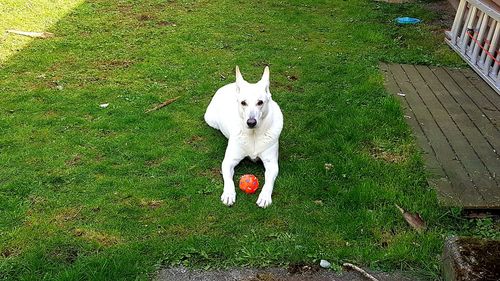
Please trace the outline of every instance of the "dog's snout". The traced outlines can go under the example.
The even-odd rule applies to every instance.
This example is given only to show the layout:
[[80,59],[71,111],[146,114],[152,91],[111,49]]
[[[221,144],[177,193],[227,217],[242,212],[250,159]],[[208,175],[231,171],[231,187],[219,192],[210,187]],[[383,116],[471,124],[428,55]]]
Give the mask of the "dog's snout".
[[248,127],[252,128],[256,126],[257,122],[256,119],[252,118],[251,118],[247,120],[247,123]]

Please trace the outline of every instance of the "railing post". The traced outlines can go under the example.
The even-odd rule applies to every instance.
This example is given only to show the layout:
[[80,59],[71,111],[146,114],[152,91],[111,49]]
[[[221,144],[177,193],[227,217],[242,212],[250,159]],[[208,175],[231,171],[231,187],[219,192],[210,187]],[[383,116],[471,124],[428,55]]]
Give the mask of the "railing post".
[[[478,35],[476,40],[480,43],[482,43],[485,36],[488,20],[488,15],[485,13],[483,13],[483,17],[482,18],[480,27],[478,31]],[[475,64],[476,64],[478,55],[481,48],[479,44],[475,44],[472,52],[471,55],[471,62]]]
[[[487,52],[494,56],[495,55],[496,47],[497,43],[498,45],[498,41],[500,33],[500,25],[496,21],[493,37],[490,42],[490,45]],[[489,56],[487,56],[484,64],[483,65],[482,71],[485,75],[489,75],[490,65],[493,59]]]
[[457,34],[458,36],[458,31],[464,16],[465,6],[466,8],[466,2],[465,0],[461,0],[457,10],[457,13],[454,20],[451,31],[451,42],[452,44],[456,44]]
[[450,31],[446,32],[446,41],[452,49],[456,51],[499,95],[500,93],[500,7],[492,2],[484,0],[461,0],[458,6],[457,12],[452,26]]

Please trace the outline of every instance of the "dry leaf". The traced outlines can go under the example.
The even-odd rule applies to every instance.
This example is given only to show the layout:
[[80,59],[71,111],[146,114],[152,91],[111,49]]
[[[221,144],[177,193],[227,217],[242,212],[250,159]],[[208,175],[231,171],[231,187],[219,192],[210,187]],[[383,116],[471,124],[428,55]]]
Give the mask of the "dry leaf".
[[419,232],[423,232],[426,228],[426,224],[423,220],[418,213],[413,214],[406,211],[400,207],[396,204],[395,205],[402,214],[404,218],[413,228]]

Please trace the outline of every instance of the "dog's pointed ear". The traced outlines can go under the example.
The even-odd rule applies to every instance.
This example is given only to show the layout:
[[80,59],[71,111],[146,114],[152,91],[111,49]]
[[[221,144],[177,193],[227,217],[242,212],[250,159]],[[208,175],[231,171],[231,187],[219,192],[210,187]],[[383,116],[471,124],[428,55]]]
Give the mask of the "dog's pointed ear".
[[239,89],[242,85],[244,81],[244,80],[241,74],[240,70],[238,66],[237,65],[235,69],[236,79],[236,84],[238,92],[239,90]]
[[260,81],[261,83],[267,86],[269,86],[270,76],[269,66],[266,66],[263,73],[262,77]]
[[266,91],[269,96],[270,96],[270,92],[269,88],[270,84],[270,73],[269,66],[266,66],[263,73],[261,80],[258,82],[260,83],[263,85],[264,85]]

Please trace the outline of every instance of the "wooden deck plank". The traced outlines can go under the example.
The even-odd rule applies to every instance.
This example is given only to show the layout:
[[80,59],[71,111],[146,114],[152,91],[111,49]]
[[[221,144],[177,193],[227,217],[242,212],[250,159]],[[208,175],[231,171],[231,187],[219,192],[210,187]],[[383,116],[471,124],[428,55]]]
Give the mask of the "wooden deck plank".
[[[429,67],[455,100],[473,121],[476,126],[482,131],[485,138],[492,140],[490,143],[494,143],[499,140],[496,136],[498,135],[498,131],[491,122],[491,120],[485,116],[481,110],[477,106],[476,102],[485,97],[474,97],[475,101],[468,95],[464,92],[463,88],[470,89],[462,85],[458,85],[456,81],[451,77],[449,72],[445,68],[437,67]],[[500,190],[498,185],[492,187],[482,193],[488,198],[489,204],[484,208],[500,208]],[[499,171],[494,171],[493,176],[497,177]],[[482,190],[488,185],[481,186]],[[463,83],[469,82],[460,79]],[[477,96],[482,94],[476,92]]]
[[428,179],[429,185],[437,189],[441,204],[449,206],[453,206],[464,205],[456,196],[456,192],[444,171],[441,165],[436,158],[436,154],[430,145],[429,141],[423,132],[408,104],[404,98],[398,95],[402,91],[397,84],[389,70],[388,65],[384,63],[380,63],[380,68],[384,75],[384,84],[386,89],[398,99],[407,117],[405,119],[413,131],[417,144],[421,147],[423,151],[422,155],[424,159],[426,169],[428,173]]
[[[417,93],[423,102],[423,106],[426,106],[437,125],[444,135],[453,150],[457,156],[457,160],[460,161],[475,185],[475,187],[482,195],[488,205],[491,197],[487,196],[497,185],[492,179],[492,175],[474,149],[467,140],[463,133],[450,116],[444,107],[434,94],[432,90],[413,65],[402,65],[402,67],[415,88]],[[447,173],[448,166],[445,165],[444,168]]]
[[488,141],[494,148],[500,146],[500,132],[489,119],[485,117],[477,107],[468,97],[463,91],[453,80],[449,78],[449,74],[441,68],[431,67],[430,68],[432,71],[438,78],[442,84],[448,91],[453,99],[457,102],[466,113],[472,121],[478,128]]
[[460,162],[456,160],[457,156],[450,146],[444,135],[432,117],[429,111],[424,105],[417,92],[413,86],[400,65],[389,65],[389,69],[399,87],[405,95],[405,99],[412,110],[415,114],[417,121],[421,126],[422,130],[429,140],[431,145],[436,153],[436,158],[441,164],[450,181],[453,183],[454,193],[454,197],[463,205],[471,205],[482,206],[486,205],[483,197],[474,187],[474,185],[470,183],[470,179],[467,172]]
[[[500,208],[500,185],[497,175],[500,171],[500,156],[499,152],[500,130],[495,122],[499,119],[500,98],[480,80],[474,79],[474,73],[468,73],[463,70],[421,66],[380,64],[380,68],[384,72],[386,89],[395,95],[400,102],[404,111],[410,118],[405,119],[414,132],[417,142],[424,152],[423,156],[426,162],[426,168],[431,170],[431,176],[428,180],[431,185],[436,187],[442,203],[467,208]],[[396,93],[405,93],[404,97]]]
[[[500,161],[498,153],[499,152],[481,133],[457,102],[453,99],[452,99],[450,94],[442,85],[427,66],[416,66],[417,69],[422,77],[432,90],[436,97],[457,125],[468,141],[478,156],[484,163],[490,174],[496,181],[496,185],[498,185],[498,178],[496,178],[496,172],[500,170]],[[496,144],[500,139],[493,140]]]
[[[445,89],[443,85],[437,82],[433,73],[426,76],[425,80],[430,84],[432,88],[437,89],[438,93],[444,92],[444,94],[438,96],[447,108],[451,115],[460,126],[465,128],[470,127],[477,128],[478,132],[489,144],[492,150],[497,150],[494,152],[498,157],[500,148],[500,132],[494,128],[494,126],[484,118],[478,109],[473,112],[475,114],[468,114],[457,101],[453,99],[450,93]],[[420,70],[429,67],[423,66],[416,66]],[[488,85],[483,82],[482,85],[489,87]],[[476,143],[475,141],[471,140],[471,143]]]
[[500,111],[496,110],[496,106],[493,104],[475,87],[472,84],[465,76],[462,72],[450,68],[446,68],[446,70],[452,79],[461,87],[463,91],[474,103],[481,112],[489,119],[495,123],[500,121]]
[[500,110],[500,95],[495,92],[488,84],[484,83],[484,82],[480,76],[472,70],[470,69],[458,69],[456,70],[462,72],[467,79],[492,103],[495,106],[496,110]]
[[415,115],[408,104],[406,100],[402,97],[397,94],[402,92],[402,91],[394,79],[388,68],[388,64],[381,63],[380,66],[381,70],[384,72],[385,84],[386,89],[395,96],[399,100],[402,107],[404,111],[407,116],[405,119],[412,129],[418,145],[422,148],[424,158],[430,161],[426,161],[426,167],[428,171],[432,177],[442,178],[446,178],[446,174],[436,158],[436,154],[430,145],[429,141],[423,132],[419,124]]

